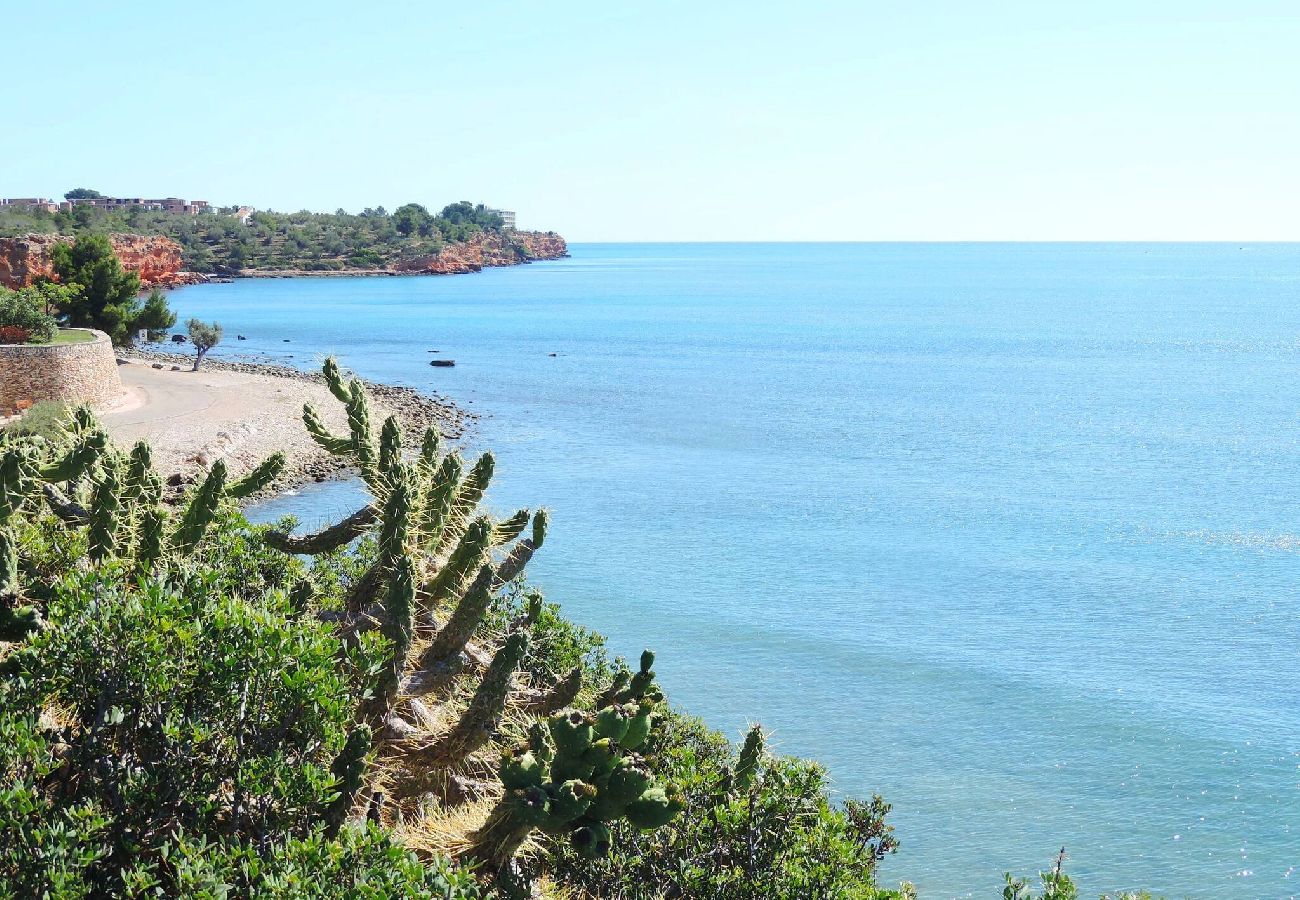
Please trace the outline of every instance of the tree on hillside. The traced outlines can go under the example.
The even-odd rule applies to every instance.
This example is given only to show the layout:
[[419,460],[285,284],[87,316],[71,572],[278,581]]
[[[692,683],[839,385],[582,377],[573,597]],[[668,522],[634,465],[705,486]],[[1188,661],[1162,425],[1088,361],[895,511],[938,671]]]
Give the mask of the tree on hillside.
[[419,204],[409,203],[396,209],[393,214],[394,225],[402,235],[409,236],[414,233],[427,234],[432,222],[432,218],[425,207]]
[[142,329],[150,332],[153,337],[155,333],[164,332],[170,329],[176,324],[177,316],[175,312],[170,309],[167,299],[160,290],[154,289],[145,301],[139,312],[132,323],[133,330],[137,332]]
[[201,363],[208,352],[221,341],[223,333],[222,327],[215,321],[209,325],[196,318],[191,318],[187,324],[190,339],[195,348],[196,356],[192,371],[198,371]]
[[[63,284],[80,287],[80,292],[62,308],[71,326],[97,328],[107,333],[116,345],[129,345],[136,328],[152,326],[136,324],[148,307],[139,299],[140,283],[138,274],[124,270],[116,256],[107,237],[100,235],[83,235],[72,244],[56,244],[51,253],[54,270]],[[151,321],[159,321],[157,300],[148,313]]]
[[64,194],[65,199],[71,200],[78,199],[94,199],[103,198],[103,194],[95,190],[87,188],[75,188]]

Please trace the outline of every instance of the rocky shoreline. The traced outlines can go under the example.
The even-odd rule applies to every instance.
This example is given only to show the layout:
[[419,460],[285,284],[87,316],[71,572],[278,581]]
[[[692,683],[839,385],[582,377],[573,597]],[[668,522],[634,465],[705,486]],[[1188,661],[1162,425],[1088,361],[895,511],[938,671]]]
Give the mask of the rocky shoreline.
[[[363,380],[379,415],[395,415],[404,432],[417,436],[430,426],[436,427],[445,441],[463,443],[478,417],[448,398],[424,393],[411,388],[370,382]],[[308,440],[277,441],[275,446],[255,447],[252,455],[259,458],[278,449],[286,453],[288,464],[284,473],[261,497],[273,495],[305,484],[349,477],[354,473],[346,461],[326,453]],[[202,371],[239,373],[326,389],[325,380],[319,372],[305,372],[289,366],[208,358],[204,360]],[[203,373],[190,373],[194,358],[151,348],[134,348],[118,352],[118,358],[122,365],[146,366],[167,371],[178,370],[178,377]],[[173,479],[176,486],[194,481],[211,464],[213,452],[186,447],[186,452]],[[328,397],[324,403],[316,402],[323,413],[338,415],[337,403]],[[300,420],[288,423],[305,438],[306,432]],[[224,456],[220,448],[215,455]],[[244,444],[257,442],[245,439]],[[228,434],[230,429],[217,433]]]

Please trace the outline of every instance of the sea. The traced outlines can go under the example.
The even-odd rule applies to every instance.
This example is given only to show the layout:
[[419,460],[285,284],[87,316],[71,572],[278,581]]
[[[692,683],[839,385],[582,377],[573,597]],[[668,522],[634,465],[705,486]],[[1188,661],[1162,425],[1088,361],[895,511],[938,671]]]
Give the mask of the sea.
[[[1283,898],[1300,894],[1300,244],[788,244],[572,244],[570,258],[464,276],[255,280],[180,288],[170,298],[180,316],[219,320],[227,338],[212,354],[316,368],[327,353],[364,377],[443,393],[481,416],[465,450],[494,449],[499,463],[488,501],[495,510],[548,506],[553,526],[529,573],[569,617],[608,636],[610,652],[633,659],[648,646],[669,699],[734,738],[761,721],[778,750],[823,762],[839,797],[884,796],[901,849],[881,867],[882,882],[913,881],[923,898],[1000,896],[1003,872],[1035,876],[1062,850],[1084,897],[1142,887],[1173,898]],[[264,520],[291,512],[311,526],[356,506],[362,495],[355,481],[310,486],[256,510]]]

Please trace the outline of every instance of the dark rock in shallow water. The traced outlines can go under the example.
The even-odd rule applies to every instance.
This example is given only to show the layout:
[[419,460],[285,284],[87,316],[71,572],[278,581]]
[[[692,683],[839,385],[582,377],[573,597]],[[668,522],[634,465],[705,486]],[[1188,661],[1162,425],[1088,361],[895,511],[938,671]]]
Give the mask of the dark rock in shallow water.
[[238,340],[242,341],[247,340],[246,336],[245,336],[241,334],[237,335],[237,340]]
[[436,367],[455,367],[455,360],[448,360],[438,359],[436,360],[431,360],[429,365]]

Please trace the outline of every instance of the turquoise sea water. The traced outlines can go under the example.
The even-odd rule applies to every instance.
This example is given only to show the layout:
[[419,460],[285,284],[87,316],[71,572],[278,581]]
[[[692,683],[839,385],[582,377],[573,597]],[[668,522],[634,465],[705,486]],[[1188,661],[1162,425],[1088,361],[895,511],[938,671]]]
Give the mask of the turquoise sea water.
[[[783,750],[823,759],[844,794],[884,794],[903,847],[884,875],[915,880],[923,897],[997,896],[1001,872],[1045,868],[1063,844],[1086,895],[1143,885],[1175,897],[1291,897],[1300,885],[1300,245],[886,245],[574,245],[572,259],[451,278],[254,281],[180,289],[171,300],[181,315],[220,319],[229,339],[215,354],[260,353],[308,367],[329,352],[366,377],[439,390],[484,415],[474,442],[498,451],[494,506],[549,505],[555,527],[529,572],[572,617],[609,635],[612,649],[629,656],[654,646],[670,698],[736,737],[748,721],[762,720]],[[349,508],[357,490],[347,484],[319,486],[273,504],[264,514]],[[430,348],[457,361],[455,369],[429,368]]]

